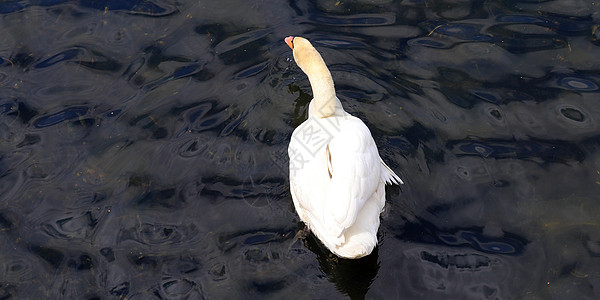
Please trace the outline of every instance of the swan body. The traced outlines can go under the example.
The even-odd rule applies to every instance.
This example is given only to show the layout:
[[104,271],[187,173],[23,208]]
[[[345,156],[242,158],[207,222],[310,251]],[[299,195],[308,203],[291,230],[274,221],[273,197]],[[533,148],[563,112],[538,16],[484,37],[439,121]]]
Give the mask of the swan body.
[[338,256],[345,258],[359,258],[370,254],[377,243],[377,232],[380,222],[379,218],[385,203],[385,184],[403,184],[402,180],[386,165],[380,157],[376,145],[368,128],[361,120],[345,112],[340,101],[336,96],[332,77],[321,56],[308,40],[300,37],[289,37],[284,40],[292,48],[295,61],[308,77],[313,91],[313,98],[309,105],[308,119],[295,129],[291,137],[288,150],[290,161],[290,189],[295,208],[300,218],[328,249]]

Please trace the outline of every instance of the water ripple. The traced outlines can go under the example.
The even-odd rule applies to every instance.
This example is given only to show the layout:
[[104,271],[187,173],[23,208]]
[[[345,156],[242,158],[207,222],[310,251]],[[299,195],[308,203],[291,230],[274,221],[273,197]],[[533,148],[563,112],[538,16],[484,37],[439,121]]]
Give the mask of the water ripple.
[[421,257],[423,260],[431,262],[437,264],[443,268],[447,269],[447,268],[451,267],[459,269],[467,269],[475,271],[484,267],[490,267],[493,261],[488,257],[483,255],[475,254],[456,254],[452,255],[445,253],[430,253],[426,251],[421,251]]
[[[92,215],[93,214],[89,211],[76,217],[68,216],[42,225],[42,230],[51,237],[63,239],[78,239],[80,240],[89,239],[95,230],[98,221],[97,217]],[[54,213],[54,217],[58,217],[58,214]]]
[[589,92],[598,90],[598,84],[593,80],[589,78],[582,77],[566,76],[560,76],[557,81],[557,85],[562,88],[572,90]]
[[[466,246],[485,253],[489,253],[507,255],[520,255],[524,250],[528,242],[523,237],[510,233],[504,232],[502,236],[494,237],[483,234],[480,230],[476,229],[466,230],[468,229],[445,230],[441,230],[437,228],[432,224],[422,221],[425,223],[415,224],[410,223],[405,226],[405,232],[401,237],[424,243],[440,243],[447,246],[456,247],[462,247]],[[420,236],[415,236],[413,230],[417,228],[421,232]]]
[[510,141],[465,141],[451,142],[448,146],[454,151],[456,155],[472,155],[498,159],[505,158],[533,159],[537,158],[549,162],[555,162],[564,163],[572,161],[582,161],[584,158],[584,152],[575,145],[570,143],[562,142],[532,141],[520,141],[517,143]]
[[42,116],[33,123],[36,128],[41,128],[50,126],[55,125],[64,121],[79,118],[87,114],[89,109],[86,107],[70,107],[58,112],[53,114]]
[[16,256],[8,257],[4,256],[3,261],[0,265],[0,274],[5,282],[11,282],[16,283],[31,280],[35,277],[34,266],[33,262],[25,257]]
[[178,12],[177,8],[162,1],[156,0],[152,1],[148,0],[131,0],[127,1],[111,1],[107,2],[99,1],[86,1],[81,4],[84,6],[103,11],[115,11],[129,13],[127,14],[140,15],[154,17],[164,17]]
[[[177,8],[157,0],[153,1],[143,0],[134,1],[108,1],[110,2],[86,1],[82,2],[81,5],[102,11],[118,11],[136,15],[141,15],[153,17],[158,17],[167,16],[176,12],[177,12]],[[25,2],[23,3],[16,1],[11,1],[5,4],[1,5],[0,13],[5,14],[11,13],[16,11],[20,11],[31,6],[38,5],[43,7],[46,6],[53,6],[68,2],[64,0],[43,0],[30,3]]]
[[436,26],[429,34],[429,36],[443,35],[469,41],[474,41],[489,42],[493,40],[491,36],[479,33],[482,31],[482,26],[473,24],[455,23],[445,24]]
[[95,70],[105,72],[105,71],[112,72],[118,72],[121,68],[121,63],[112,58],[107,54],[102,53],[101,51],[95,50],[85,50],[81,56],[80,60],[78,61],[79,65]]
[[64,61],[69,61],[77,58],[83,52],[82,49],[76,48],[73,48],[62,51],[61,53],[56,54],[51,57],[40,62],[33,66],[36,68],[44,68],[49,67],[57,63]]
[[41,1],[36,1],[35,3],[31,3],[18,1],[8,1],[7,3],[3,3],[3,5],[0,5],[0,13],[5,14],[14,13],[12,12],[20,11],[32,5],[49,6],[67,2],[66,0],[43,0]]
[[422,37],[424,38],[417,38],[411,39],[408,43],[408,45],[415,46],[419,46],[442,49],[452,47],[453,43],[449,41],[442,41],[438,39],[434,38]]
[[[201,297],[203,293],[199,287],[196,283],[185,278],[163,277],[162,282],[161,288],[164,293],[167,297],[174,297],[178,298],[185,297]],[[194,289],[199,289],[193,295],[192,293]]]
[[0,106],[5,110],[1,114],[3,115],[12,116],[20,119],[23,123],[28,123],[30,119],[31,119],[39,113],[33,109],[21,100],[17,98],[16,100],[12,100],[4,101]]
[[183,78],[190,77],[194,76],[202,71],[202,65],[197,63],[193,63],[178,67],[170,73],[155,81],[149,83],[144,86],[144,90],[151,90],[163,85],[166,83]]
[[267,62],[260,63],[249,67],[245,69],[238,72],[235,76],[236,79],[245,78],[254,76],[258,74],[267,68],[270,64],[270,62],[266,61]]
[[577,128],[593,128],[596,124],[596,120],[592,119],[591,114],[582,108],[574,105],[568,104],[560,104],[555,109],[555,113],[564,121],[568,124]]
[[267,30],[255,29],[256,30],[251,30],[245,33],[240,34],[225,39],[215,46],[214,50],[219,56],[225,64],[229,65],[250,59],[259,59],[262,57],[267,57],[266,53],[268,49],[260,45],[260,41],[264,39],[271,32]]
[[198,132],[205,131],[224,124],[226,120],[228,120],[230,116],[228,112],[224,110],[220,110],[214,106],[213,101],[208,101],[200,104],[196,107],[189,110],[186,114],[189,121],[189,129]]
[[340,40],[342,39],[334,39],[322,37],[321,38],[317,37],[313,39],[311,39],[311,43],[318,45],[339,48],[349,48],[364,47],[363,43],[359,41],[355,41],[348,39]]
[[145,222],[134,226],[133,228],[123,229],[119,234],[118,240],[123,242],[129,240],[135,241],[143,245],[153,246],[178,246],[185,240],[189,241],[198,238],[198,229],[193,225],[179,225],[171,224],[151,223]]
[[565,16],[566,17],[554,15],[546,14],[542,16],[518,15],[501,15],[496,18],[497,21],[507,23],[526,23],[549,27],[563,33],[578,34],[582,34],[587,32],[591,26],[591,20],[585,17]]
[[311,17],[311,21],[312,20],[318,23],[333,26],[376,26],[391,25],[395,24],[396,19],[394,14],[391,13],[387,14],[356,14],[349,16],[343,16],[335,17],[331,16],[319,15]]
[[[293,237],[293,232],[288,229],[282,229],[280,230],[271,232],[264,230],[253,232],[239,232],[223,234],[219,236],[219,244],[221,249],[228,251],[235,247],[242,247],[242,245],[250,246],[264,244],[268,244],[274,242],[280,243],[285,240],[289,239]],[[250,252],[246,252],[246,257],[252,260],[263,260],[263,258],[257,259],[258,252],[251,250]],[[260,251],[260,257],[264,254]]]

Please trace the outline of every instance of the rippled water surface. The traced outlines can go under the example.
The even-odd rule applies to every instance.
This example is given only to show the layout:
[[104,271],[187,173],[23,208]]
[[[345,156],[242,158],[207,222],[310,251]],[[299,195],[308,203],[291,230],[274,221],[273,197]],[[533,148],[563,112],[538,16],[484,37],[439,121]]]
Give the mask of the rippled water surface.
[[[536,1],[420,0],[388,1],[47,1],[2,1],[0,9],[0,299],[340,299],[600,299],[600,2],[571,0]],[[305,119],[311,92],[308,80],[294,62],[283,37],[297,34],[310,39],[329,65],[345,110],[361,118],[370,128],[383,158],[407,184],[388,188],[388,204],[382,220],[379,246],[372,255],[357,261],[336,259],[311,236],[298,240],[295,236],[301,228],[289,194],[287,146],[292,130]]]

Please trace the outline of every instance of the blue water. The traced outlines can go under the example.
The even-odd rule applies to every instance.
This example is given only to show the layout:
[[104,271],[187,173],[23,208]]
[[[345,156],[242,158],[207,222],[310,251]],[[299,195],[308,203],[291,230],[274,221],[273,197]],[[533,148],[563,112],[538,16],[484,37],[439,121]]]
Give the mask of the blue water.
[[[445,1],[439,0],[367,1],[3,1],[0,10],[0,299],[600,299],[600,4],[592,1]],[[287,143],[294,128],[304,121],[311,91],[307,78],[296,65],[283,39],[291,34],[310,38],[330,68],[344,109],[363,120],[371,130],[384,160],[407,184],[390,188],[379,234],[380,243],[372,255],[357,261],[334,258],[312,235],[296,239],[303,226],[295,214],[289,193]]]

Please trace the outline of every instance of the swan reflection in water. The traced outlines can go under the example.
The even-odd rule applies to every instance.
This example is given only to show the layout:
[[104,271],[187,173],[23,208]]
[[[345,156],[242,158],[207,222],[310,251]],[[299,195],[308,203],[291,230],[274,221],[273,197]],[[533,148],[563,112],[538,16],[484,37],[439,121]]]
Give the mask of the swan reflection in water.
[[[338,257],[330,251],[315,237],[313,233],[309,233],[303,240],[306,247],[312,252],[316,254],[321,271],[326,275],[328,280],[334,284],[337,290],[347,295],[352,299],[365,299],[365,296],[378,273],[380,266],[378,252],[378,247],[374,248],[371,254],[358,259],[346,259]],[[300,222],[300,226],[305,226]]]

